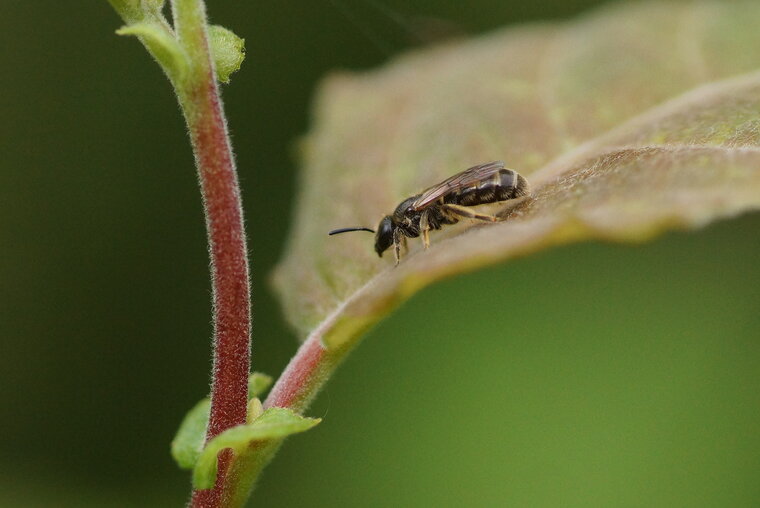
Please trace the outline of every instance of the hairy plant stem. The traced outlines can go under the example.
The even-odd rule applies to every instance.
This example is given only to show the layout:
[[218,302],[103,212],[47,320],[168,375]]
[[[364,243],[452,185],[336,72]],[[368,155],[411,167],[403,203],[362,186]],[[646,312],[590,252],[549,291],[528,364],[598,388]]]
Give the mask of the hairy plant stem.
[[313,333],[301,346],[273,387],[264,403],[264,408],[275,407],[288,408],[300,413],[304,411],[339,362],[342,356],[326,349],[321,342],[321,336]]
[[[166,21],[159,8],[144,9],[149,3],[133,0],[108,0],[129,25],[150,25],[154,32],[134,32],[165,71],[175,89],[190,134],[204,206],[210,254],[213,296],[213,343],[214,349],[210,415],[206,435],[207,442],[227,429],[246,423],[250,361],[250,297],[248,261],[238,180],[208,39],[205,7],[202,0],[171,0],[174,27]],[[321,327],[304,342],[279,379],[265,403],[265,407],[281,407],[302,413],[332,372],[346,355],[350,347],[328,350],[321,343]],[[282,439],[253,445],[259,453],[259,461],[236,461],[231,449],[219,452],[216,481],[212,489],[194,490],[190,502],[193,508],[217,508],[244,504],[256,477],[278,449]],[[166,45],[161,36],[179,42],[176,47]]]
[[[221,100],[209,48],[205,8],[201,0],[173,0],[172,7],[176,33],[181,43],[193,57],[190,61],[191,68],[186,79],[175,85],[181,107],[187,123],[193,148],[204,205],[211,263],[213,294],[213,339],[214,349],[210,415],[206,437],[207,441],[229,428],[245,423],[248,394],[248,376],[250,369],[250,295],[247,253],[238,180]],[[232,460],[231,450],[220,453],[217,480],[213,489],[193,491],[191,503],[194,507],[223,507],[224,492],[235,488],[229,484],[235,480],[226,474]]]
[[[248,376],[250,368],[250,313],[247,256],[237,179],[215,83],[212,77],[191,93],[188,99],[205,105],[197,115],[186,115],[194,148],[206,213],[213,283],[214,321],[214,350],[210,416],[206,437],[207,441],[229,428],[245,423],[248,392]],[[219,498],[226,482],[226,470],[232,454],[228,451],[220,453],[217,481],[214,489],[194,491],[192,505],[200,507],[221,506]]]

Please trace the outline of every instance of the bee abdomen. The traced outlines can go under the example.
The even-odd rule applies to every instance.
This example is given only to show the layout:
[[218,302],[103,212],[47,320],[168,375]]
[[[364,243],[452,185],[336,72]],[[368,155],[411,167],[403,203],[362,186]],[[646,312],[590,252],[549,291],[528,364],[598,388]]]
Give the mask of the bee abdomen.
[[461,189],[456,192],[452,192],[444,198],[444,202],[464,206],[474,206],[519,198],[528,194],[528,185],[526,180],[516,172],[508,169],[502,169],[491,177],[481,181],[474,185]]

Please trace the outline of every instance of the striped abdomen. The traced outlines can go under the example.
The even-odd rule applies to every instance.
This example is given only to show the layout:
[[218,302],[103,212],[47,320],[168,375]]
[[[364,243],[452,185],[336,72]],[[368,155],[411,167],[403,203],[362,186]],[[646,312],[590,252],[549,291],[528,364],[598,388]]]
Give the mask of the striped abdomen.
[[464,206],[474,206],[508,200],[526,196],[528,192],[528,185],[526,180],[519,174],[509,169],[502,169],[490,177],[467,187],[453,190],[443,197],[443,202]]

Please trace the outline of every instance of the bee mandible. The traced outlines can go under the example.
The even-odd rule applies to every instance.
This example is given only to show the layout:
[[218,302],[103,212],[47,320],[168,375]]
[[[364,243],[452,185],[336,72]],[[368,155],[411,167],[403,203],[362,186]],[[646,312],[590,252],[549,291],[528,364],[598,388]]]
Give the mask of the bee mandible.
[[472,208],[477,206],[511,200],[527,196],[529,192],[529,186],[525,178],[515,171],[505,168],[503,161],[494,161],[469,168],[401,202],[391,215],[385,216],[380,222],[376,231],[366,227],[344,228],[332,230],[327,234],[332,235],[353,231],[367,231],[375,233],[375,250],[381,258],[385,250],[393,246],[397,266],[400,259],[400,246],[406,244],[406,238],[422,237],[423,246],[426,250],[429,245],[429,230],[439,230],[443,225],[455,224],[464,218],[488,222],[495,222],[500,220],[498,216],[482,213]]

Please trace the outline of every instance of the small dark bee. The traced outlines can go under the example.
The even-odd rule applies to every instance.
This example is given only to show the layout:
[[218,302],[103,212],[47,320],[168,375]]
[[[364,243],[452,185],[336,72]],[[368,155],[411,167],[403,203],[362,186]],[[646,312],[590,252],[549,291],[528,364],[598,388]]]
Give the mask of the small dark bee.
[[[476,212],[472,207],[520,198],[528,195],[529,189],[527,181],[515,171],[504,168],[503,161],[495,161],[469,168],[418,194],[402,201],[391,215],[385,216],[378,225],[375,240],[375,250],[380,257],[393,244],[396,264],[400,261],[400,246],[406,243],[406,237],[413,238],[422,236],[423,245],[427,249],[429,245],[429,230],[439,229],[444,225],[457,223],[463,217],[492,223],[500,220],[497,216]],[[335,229],[327,234],[332,235],[352,231],[367,231],[375,233],[372,229],[363,227]]]

